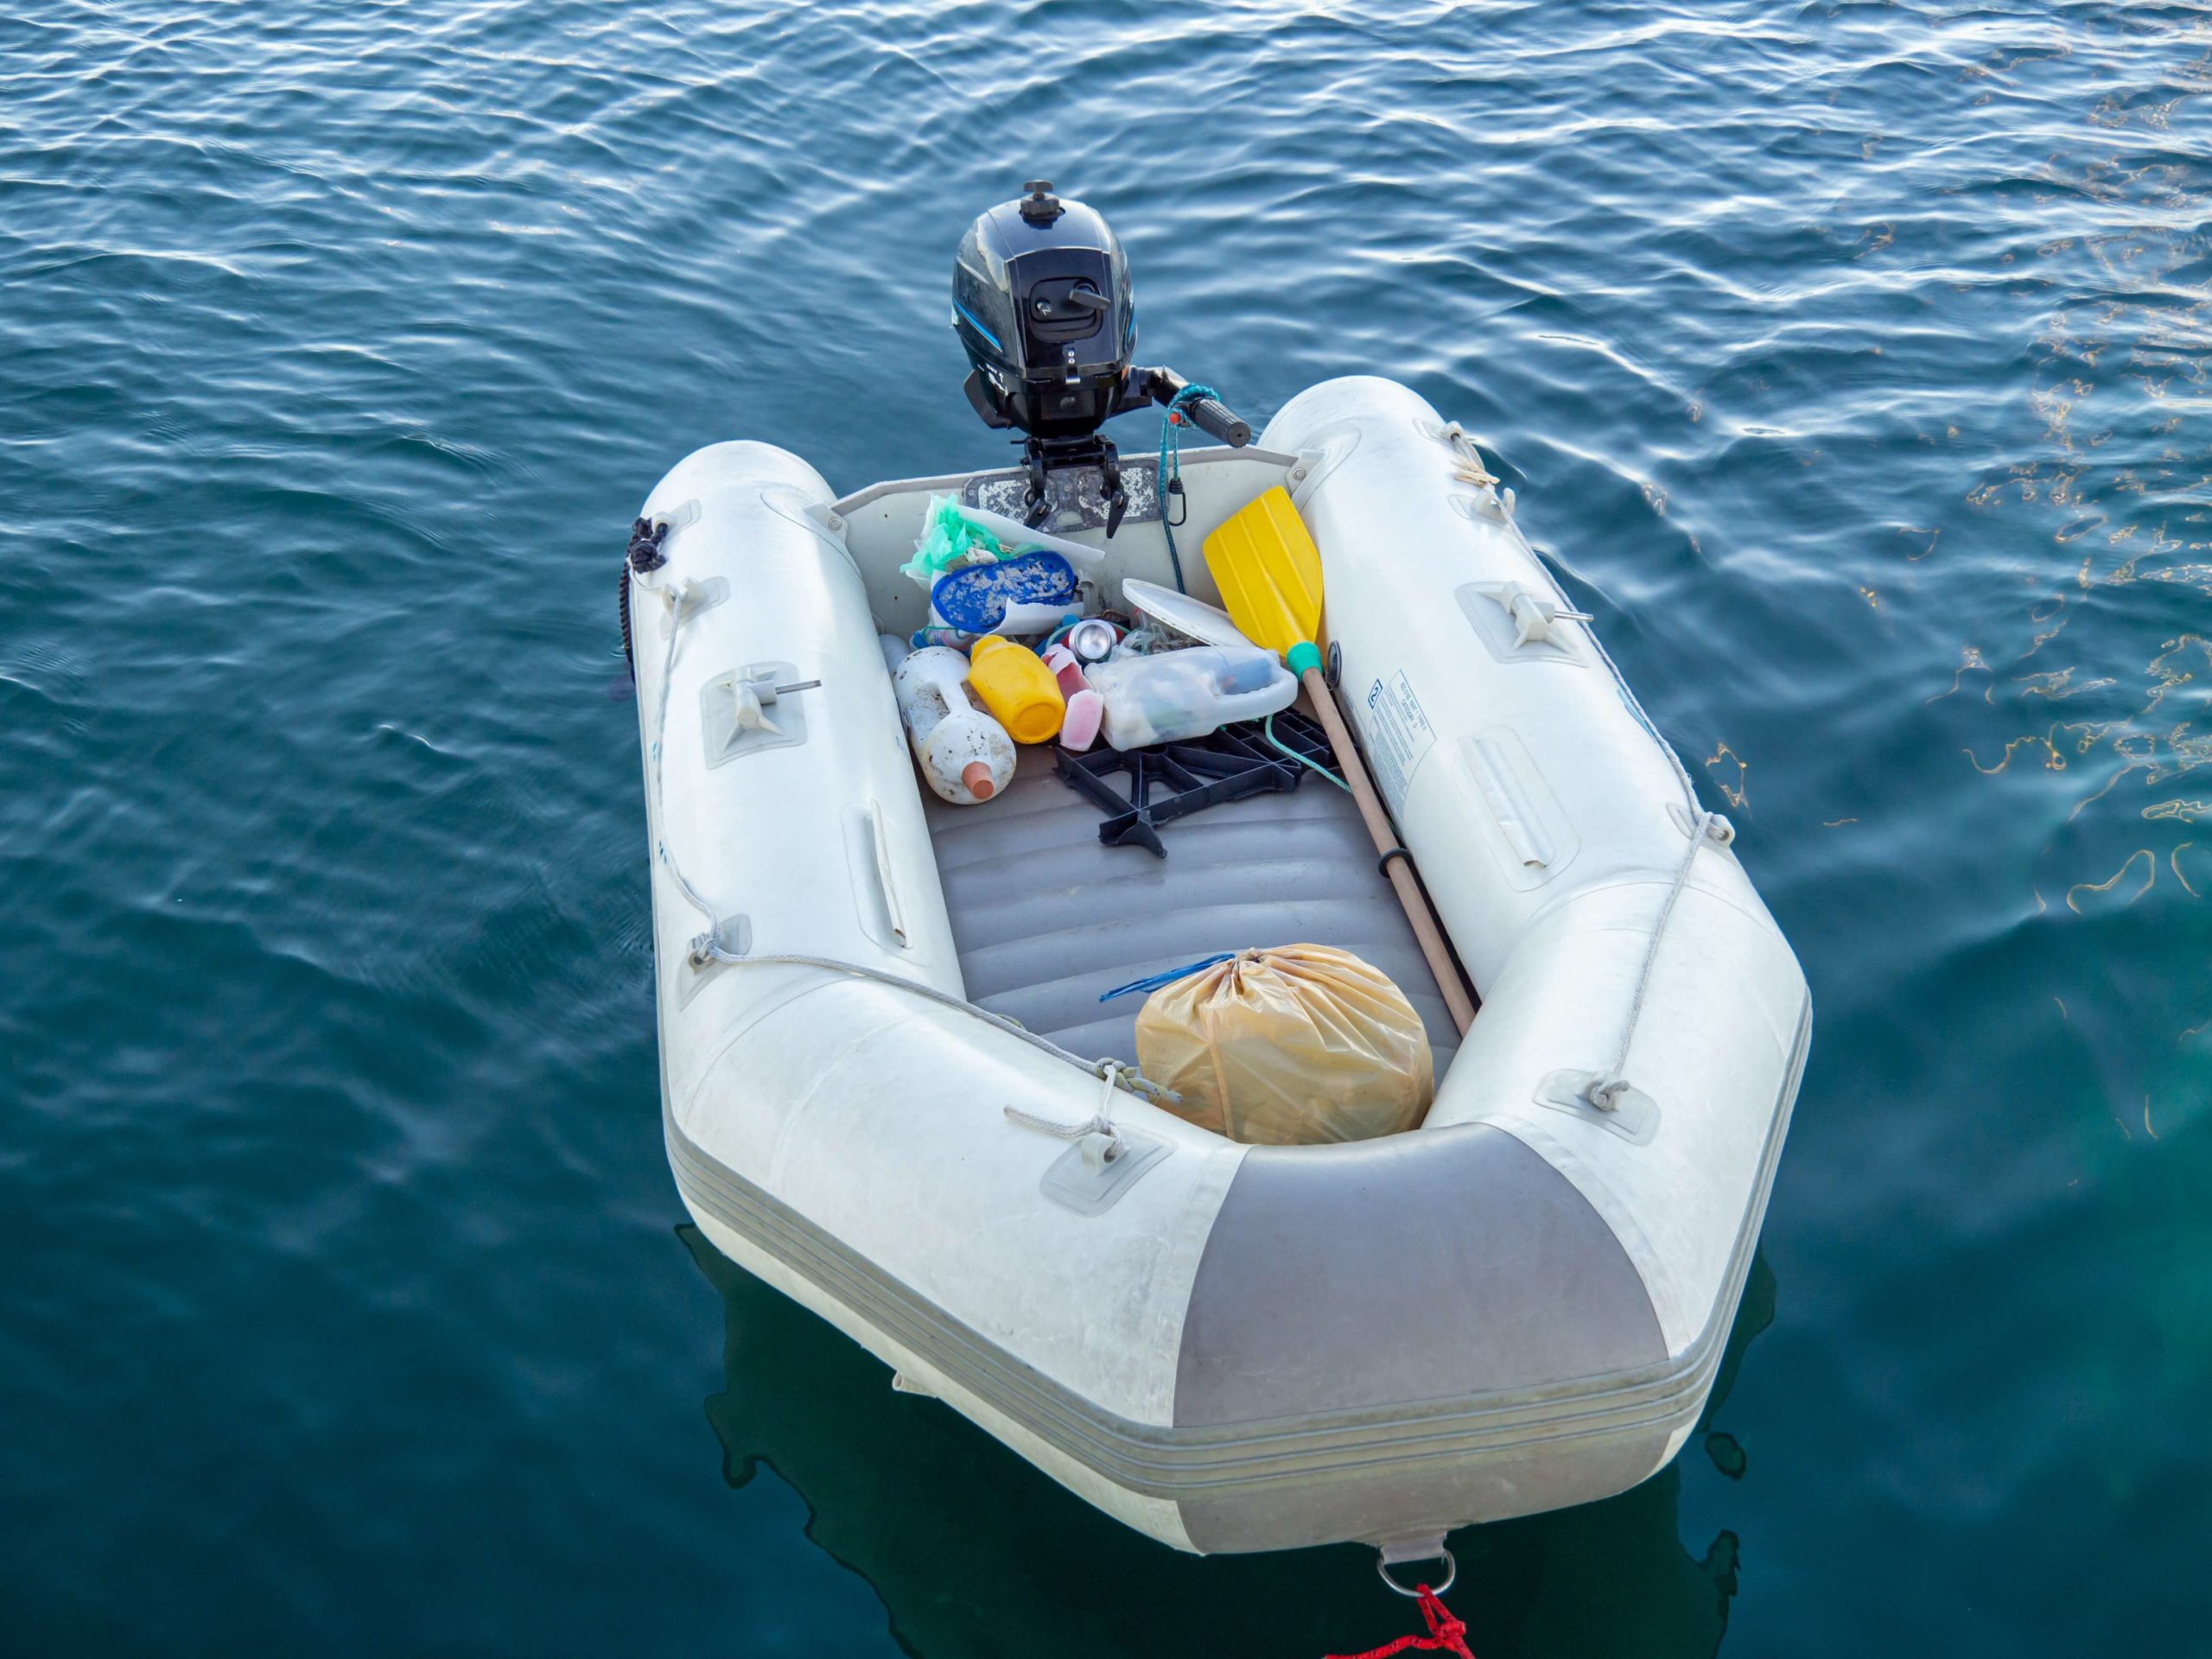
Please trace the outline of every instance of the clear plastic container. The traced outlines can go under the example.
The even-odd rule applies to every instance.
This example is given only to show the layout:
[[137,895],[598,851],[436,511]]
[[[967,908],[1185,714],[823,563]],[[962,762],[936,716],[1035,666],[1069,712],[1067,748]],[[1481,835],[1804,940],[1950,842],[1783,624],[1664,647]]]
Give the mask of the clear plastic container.
[[1016,757],[1014,741],[1002,725],[976,705],[966,681],[969,659],[955,649],[933,646],[912,652],[901,661],[892,677],[898,706],[924,779],[941,798],[956,804],[976,804],[1001,792],[1013,779]]
[[1103,730],[1108,744],[1118,751],[1205,736],[1227,723],[1260,718],[1288,707],[1297,697],[1298,682],[1273,653],[1255,646],[1209,646],[1123,658],[1086,668],[1086,678],[1103,700]]

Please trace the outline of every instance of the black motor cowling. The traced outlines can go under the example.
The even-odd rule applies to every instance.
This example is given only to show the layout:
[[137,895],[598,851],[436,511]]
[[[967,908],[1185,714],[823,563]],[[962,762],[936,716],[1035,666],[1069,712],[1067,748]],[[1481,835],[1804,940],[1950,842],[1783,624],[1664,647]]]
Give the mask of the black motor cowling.
[[1055,197],[1049,181],[1026,183],[1024,197],[991,208],[975,219],[959,244],[954,276],[952,321],[973,367],[966,386],[970,401],[987,422],[1046,440],[1085,438],[1121,407],[1135,339],[1134,302],[1125,255],[1103,217],[1084,204]]

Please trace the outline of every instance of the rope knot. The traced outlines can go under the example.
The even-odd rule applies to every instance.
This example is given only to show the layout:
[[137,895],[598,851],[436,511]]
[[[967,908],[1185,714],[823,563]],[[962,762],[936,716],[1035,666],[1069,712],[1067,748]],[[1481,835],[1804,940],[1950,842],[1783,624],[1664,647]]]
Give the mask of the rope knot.
[[1114,1163],[1127,1149],[1111,1120],[1103,1112],[1096,1113],[1084,1122],[1071,1124],[1030,1114],[1009,1104],[1001,1108],[1007,1120],[1019,1126],[1063,1140],[1082,1142],[1096,1136],[1103,1138],[1096,1162]]
[[668,561],[663,547],[670,527],[665,519],[657,524],[651,518],[641,516],[633,522],[626,553],[626,560],[632,570],[641,575],[658,569]]
[[[1103,1141],[1096,1147],[1096,1164],[1109,1164],[1121,1157],[1127,1148],[1110,1117],[1114,1090],[1125,1071],[1134,1077],[1134,1069],[1110,1057],[1096,1061],[1092,1070],[1102,1078],[1104,1085],[1101,1101],[1088,1121],[1073,1124],[1034,1115],[1009,1104],[1001,1108],[1007,1119],[1014,1124],[1063,1140],[1089,1142],[1094,1135]],[[1090,1160],[1092,1148],[1085,1146],[1085,1159]]]
[[1417,1586],[1419,1606],[1432,1637],[1437,1638],[1439,1646],[1465,1651],[1467,1625],[1446,1608],[1426,1584]]
[[1475,1659],[1465,1640],[1467,1626],[1445,1606],[1433,1591],[1427,1584],[1420,1584],[1415,1592],[1417,1604],[1427,1629],[1427,1636],[1409,1635],[1357,1655],[1330,1656],[1328,1659],[1390,1659],[1397,1654],[1417,1650],[1447,1652],[1464,1659]]
[[1602,1112],[1611,1112],[1618,1109],[1622,1097],[1627,1093],[1630,1086],[1627,1079],[1618,1075],[1593,1077],[1582,1091],[1582,1098],[1594,1109]]

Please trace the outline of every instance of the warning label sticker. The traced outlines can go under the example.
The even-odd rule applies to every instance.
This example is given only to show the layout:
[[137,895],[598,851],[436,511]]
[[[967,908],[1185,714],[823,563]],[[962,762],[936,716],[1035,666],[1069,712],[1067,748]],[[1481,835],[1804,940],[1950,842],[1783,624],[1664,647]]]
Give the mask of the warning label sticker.
[[1367,760],[1378,789],[1393,816],[1402,816],[1408,788],[1417,768],[1435,741],[1435,734],[1403,671],[1387,680],[1374,679],[1364,698]]

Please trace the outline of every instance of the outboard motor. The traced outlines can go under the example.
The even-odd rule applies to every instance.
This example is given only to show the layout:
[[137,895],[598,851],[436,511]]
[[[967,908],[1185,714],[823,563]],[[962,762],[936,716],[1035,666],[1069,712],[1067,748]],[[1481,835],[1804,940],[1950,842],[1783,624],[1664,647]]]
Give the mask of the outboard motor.
[[1212,397],[1181,397],[1188,383],[1170,370],[1132,368],[1135,334],[1135,302],[1125,254],[1103,217],[1083,203],[1058,198],[1049,181],[1032,181],[1022,198],[992,207],[972,222],[958,246],[953,283],[953,324],[972,365],[964,391],[985,423],[1024,433],[1030,477],[1029,522],[1039,523],[1048,510],[1050,474],[1064,468],[1097,468],[1107,507],[1106,533],[1113,535],[1127,506],[1116,450],[1097,430],[1109,417],[1158,402],[1233,447],[1249,442],[1249,427]]
[[1117,410],[1135,341],[1135,308],[1125,255],[1113,232],[1092,208],[1052,196],[1049,181],[1032,181],[1026,199],[994,207],[974,220],[958,246],[953,284],[954,327],[974,367],[967,391],[987,422],[1043,438],[1086,437]]

